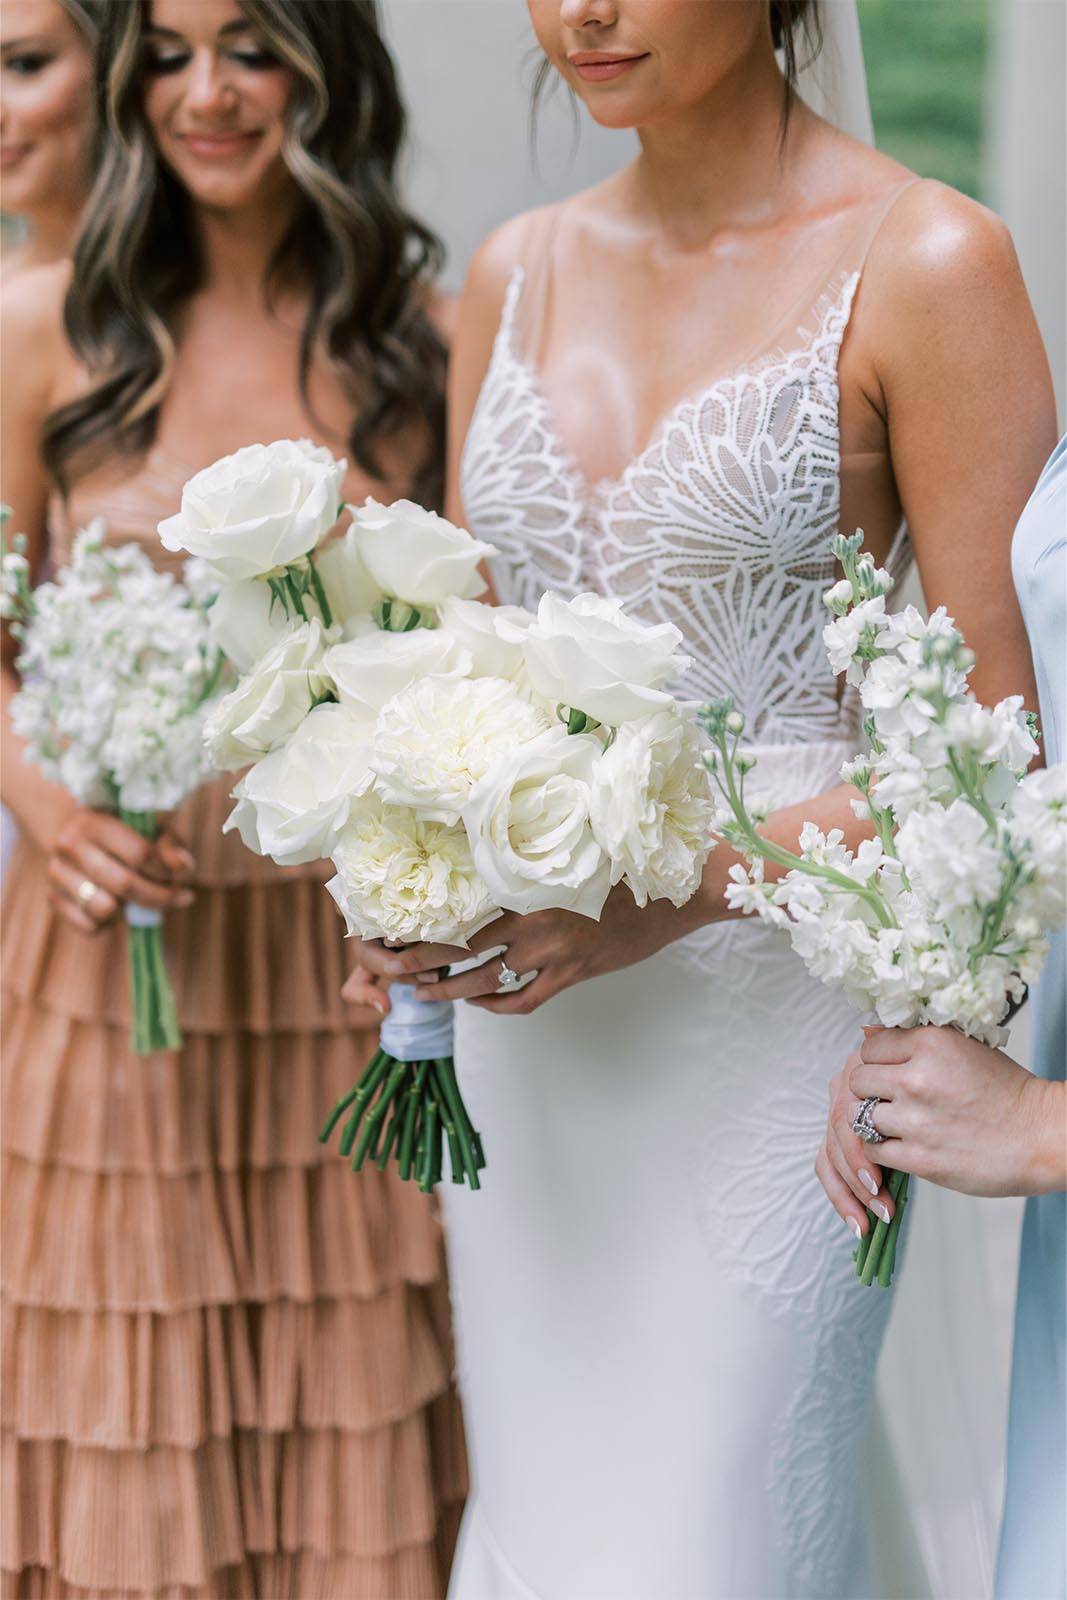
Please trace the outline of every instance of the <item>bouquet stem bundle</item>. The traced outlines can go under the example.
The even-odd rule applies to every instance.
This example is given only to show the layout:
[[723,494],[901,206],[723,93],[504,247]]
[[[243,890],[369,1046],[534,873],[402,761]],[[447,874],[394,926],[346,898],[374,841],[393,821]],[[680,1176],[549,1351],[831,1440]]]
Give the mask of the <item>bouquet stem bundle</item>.
[[[383,1172],[393,1160],[401,1178],[429,1193],[443,1176],[446,1142],[452,1182],[480,1189],[479,1173],[486,1165],[480,1137],[474,1128],[460,1093],[451,1052],[410,1060],[410,1051],[450,1041],[452,1007],[446,1003],[426,1005],[414,1002],[405,987],[395,984],[390,991],[394,1009],[381,1030],[383,1042],[354,1088],[337,1102],[318,1137],[327,1143],[345,1113],[349,1113],[340,1138],[340,1152],[358,1172],[369,1159]],[[401,1054],[393,1055],[390,1044]]]
[[[182,1042],[164,953],[161,915],[157,911],[129,904],[126,909],[128,966],[131,986],[132,1046],[137,1054],[150,1054],[156,1051],[178,1049]],[[158,834],[157,816],[150,812],[124,810],[120,808],[118,814],[122,821],[148,840],[153,840]]]

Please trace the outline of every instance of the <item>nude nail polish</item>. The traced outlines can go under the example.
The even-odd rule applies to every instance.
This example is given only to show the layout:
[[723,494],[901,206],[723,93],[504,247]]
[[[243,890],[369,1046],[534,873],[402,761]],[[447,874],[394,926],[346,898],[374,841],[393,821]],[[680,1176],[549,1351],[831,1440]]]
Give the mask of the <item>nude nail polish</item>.
[[860,1169],[857,1176],[873,1196],[878,1194],[878,1186],[873,1179],[870,1173],[865,1169]]
[[858,1240],[862,1238],[862,1231],[859,1223],[853,1216],[846,1219],[850,1229]]
[[886,1205],[882,1202],[877,1201],[872,1204],[871,1208],[874,1212],[884,1223],[889,1224],[891,1220],[890,1214]]

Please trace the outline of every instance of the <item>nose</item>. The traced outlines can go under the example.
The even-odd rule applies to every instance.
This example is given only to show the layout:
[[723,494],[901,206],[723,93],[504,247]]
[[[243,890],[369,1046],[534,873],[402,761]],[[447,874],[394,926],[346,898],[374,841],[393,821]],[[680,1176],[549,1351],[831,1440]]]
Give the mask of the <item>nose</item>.
[[235,94],[213,50],[208,49],[195,51],[191,62],[184,99],[188,110],[205,117],[217,116],[231,109],[235,99]]
[[575,30],[587,28],[602,28],[611,26],[616,22],[618,9],[616,0],[562,0],[560,11],[561,22],[568,27]]

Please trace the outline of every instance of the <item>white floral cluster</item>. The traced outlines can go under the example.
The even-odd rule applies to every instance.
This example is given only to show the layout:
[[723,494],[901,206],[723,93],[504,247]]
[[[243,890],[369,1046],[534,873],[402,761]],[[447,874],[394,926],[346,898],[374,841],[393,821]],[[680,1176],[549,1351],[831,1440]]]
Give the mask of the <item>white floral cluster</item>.
[[214,569],[218,593],[210,612],[215,636],[244,676],[210,716],[204,734],[215,765],[248,769],[233,792],[237,805],[228,821],[250,848],[285,865],[331,857],[337,873],[328,886],[354,935],[462,944],[500,912],[563,908],[597,919],[612,885],[624,880],[639,903],[665,896],[680,905],[695,892],[709,846],[712,801],[698,728],[663,685],[687,666],[677,628],[639,625],[615,601],[585,594],[567,603],[548,593],[536,613],[482,604],[479,565],[494,549],[409,501],[352,507],[344,535],[334,534],[344,465],[310,444],[285,441],[227,457],[185,487],[182,514],[163,525],[164,541],[198,556]]
[[[846,575],[824,598],[834,617],[823,632],[831,663],[860,692],[870,753],[845,763],[840,776],[857,790],[852,809],[875,824],[876,837],[848,850],[839,829],[826,834],[807,823],[795,855],[762,838],[744,800],[744,779],[754,764],[740,746],[744,719],[726,702],[707,707],[702,716],[715,748],[706,761],[719,789],[718,830],[745,854],[752,866],[732,868],[728,902],[788,928],[794,948],[816,978],[845,990],[855,1005],[887,1026],[950,1024],[990,1043],[1002,1043],[1004,1017],[1039,971],[1047,948],[1044,933],[1067,919],[1067,767],[1025,773],[1037,749],[1033,719],[1023,714],[1021,697],[1010,697],[991,709],[978,704],[966,686],[974,658],[942,607],[925,621],[915,609],[886,613],[891,578],[860,551],[862,533],[833,541]],[[777,882],[764,882],[765,859],[788,869]]]
[[12,725],[27,743],[27,756],[85,806],[136,812],[172,810],[211,773],[202,735],[223,661],[212,640],[206,612],[183,583],[157,570],[137,543],[109,548],[99,519],[76,537],[71,559],[53,579],[30,589],[28,564],[19,540],[3,558],[3,613],[12,620],[21,645],[17,664],[23,682],[12,703]]

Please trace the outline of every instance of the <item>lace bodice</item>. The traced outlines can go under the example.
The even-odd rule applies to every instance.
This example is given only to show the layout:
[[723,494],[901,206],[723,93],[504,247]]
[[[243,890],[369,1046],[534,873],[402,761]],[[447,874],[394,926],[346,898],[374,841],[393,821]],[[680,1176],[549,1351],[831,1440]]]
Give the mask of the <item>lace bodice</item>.
[[[461,490],[468,527],[500,550],[492,569],[500,601],[533,607],[547,587],[569,594],[590,590],[623,598],[633,614],[650,622],[670,621],[681,629],[695,663],[681,688],[686,695],[705,699],[729,693],[744,713],[750,739],[769,746],[856,740],[859,717],[854,696],[843,697],[822,645],[823,595],[836,576],[828,542],[838,530],[840,486],[838,358],[860,273],[840,273],[815,305],[808,328],[798,329],[795,346],[733,371],[669,411],[651,444],[616,477],[588,484],[559,439],[536,369],[518,347],[516,315],[526,276],[520,266],[511,278],[487,374],[474,412],[462,460]],[[905,557],[902,528],[890,559],[898,567]]]

